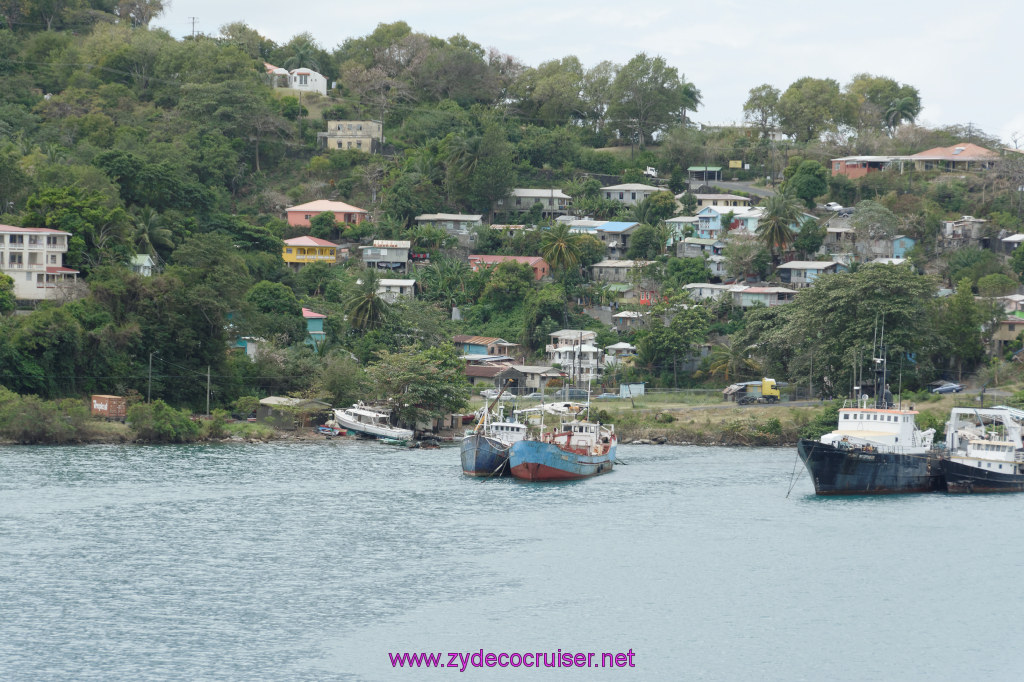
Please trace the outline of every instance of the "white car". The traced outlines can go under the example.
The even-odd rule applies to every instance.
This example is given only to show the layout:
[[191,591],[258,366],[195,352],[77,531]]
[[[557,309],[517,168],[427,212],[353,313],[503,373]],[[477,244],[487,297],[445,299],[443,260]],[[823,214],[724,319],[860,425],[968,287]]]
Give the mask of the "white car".
[[844,208],[841,204],[834,202],[828,202],[823,207],[829,211],[836,212],[840,211]]

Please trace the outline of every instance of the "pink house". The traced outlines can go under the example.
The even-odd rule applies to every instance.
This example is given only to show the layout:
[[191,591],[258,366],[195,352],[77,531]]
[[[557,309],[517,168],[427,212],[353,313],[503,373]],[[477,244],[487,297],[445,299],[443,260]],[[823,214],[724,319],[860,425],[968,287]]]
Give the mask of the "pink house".
[[289,225],[296,227],[309,227],[311,218],[324,212],[330,212],[334,214],[335,219],[338,223],[357,224],[368,218],[368,212],[363,209],[339,201],[321,200],[310,202],[285,209]]
[[514,256],[488,255],[469,255],[468,261],[472,270],[477,271],[482,267],[495,267],[500,264],[507,261],[515,261],[529,266],[533,271],[535,280],[540,280],[550,273],[550,266],[542,257]]

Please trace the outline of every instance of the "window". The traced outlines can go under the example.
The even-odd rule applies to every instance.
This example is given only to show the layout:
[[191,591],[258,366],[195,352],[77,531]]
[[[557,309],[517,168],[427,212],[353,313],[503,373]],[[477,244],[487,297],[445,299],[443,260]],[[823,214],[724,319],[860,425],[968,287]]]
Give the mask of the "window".
[[337,140],[337,148],[339,149],[343,148],[343,143],[340,139],[338,142]]
[[57,255],[52,253],[49,257],[49,263],[53,265],[57,265]]
[[362,145],[362,141],[357,141],[356,144],[357,148],[360,148],[361,150]]
[[61,237],[51,235],[46,237],[46,242],[47,246],[57,246],[61,245]]
[[619,199],[622,200],[624,199],[624,192],[619,192]]
[[294,253],[293,252],[292,248],[286,248],[285,252],[288,254]]
[[312,215],[310,214],[305,214],[304,217],[304,219],[308,220],[311,219]]
[[631,194],[631,198],[632,200],[636,200],[636,192],[632,192]]
[[307,85],[308,83],[308,74],[299,74],[298,79],[299,85]]
[[9,243],[13,245],[17,244],[18,245],[23,245],[23,235],[9,235]]

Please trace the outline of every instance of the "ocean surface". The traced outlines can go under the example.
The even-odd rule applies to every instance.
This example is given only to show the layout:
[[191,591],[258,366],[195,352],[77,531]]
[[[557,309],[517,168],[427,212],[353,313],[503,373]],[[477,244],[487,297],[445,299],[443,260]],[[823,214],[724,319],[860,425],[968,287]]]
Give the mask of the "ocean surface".
[[[0,447],[0,680],[404,680],[458,679],[691,680],[1016,680],[1024,678],[1021,634],[1024,630],[1024,495],[817,498],[793,449],[622,446],[618,455],[628,463],[606,476],[565,485],[463,478],[457,449],[413,450],[337,441],[296,445]],[[393,668],[388,653],[447,653],[556,652],[633,653],[633,668]]]

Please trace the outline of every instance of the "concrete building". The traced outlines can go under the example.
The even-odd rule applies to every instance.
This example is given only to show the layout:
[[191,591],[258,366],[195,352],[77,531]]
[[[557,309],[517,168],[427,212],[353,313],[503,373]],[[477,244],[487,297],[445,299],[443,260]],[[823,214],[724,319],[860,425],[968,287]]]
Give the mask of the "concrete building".
[[0,271],[12,278],[14,282],[14,295],[17,300],[29,301],[52,300],[65,300],[71,297],[79,272],[63,266],[63,258],[68,249],[71,233],[47,228],[31,228],[0,225]]
[[370,153],[379,153],[383,142],[382,122],[370,120],[353,121],[349,120],[332,120],[327,122],[327,132],[317,132],[318,143],[329,150],[353,149]]
[[290,207],[285,209],[289,226],[297,227],[309,227],[311,219],[324,212],[332,213],[337,224],[358,224],[368,219],[368,211],[339,201],[323,200],[317,200],[310,202]]

